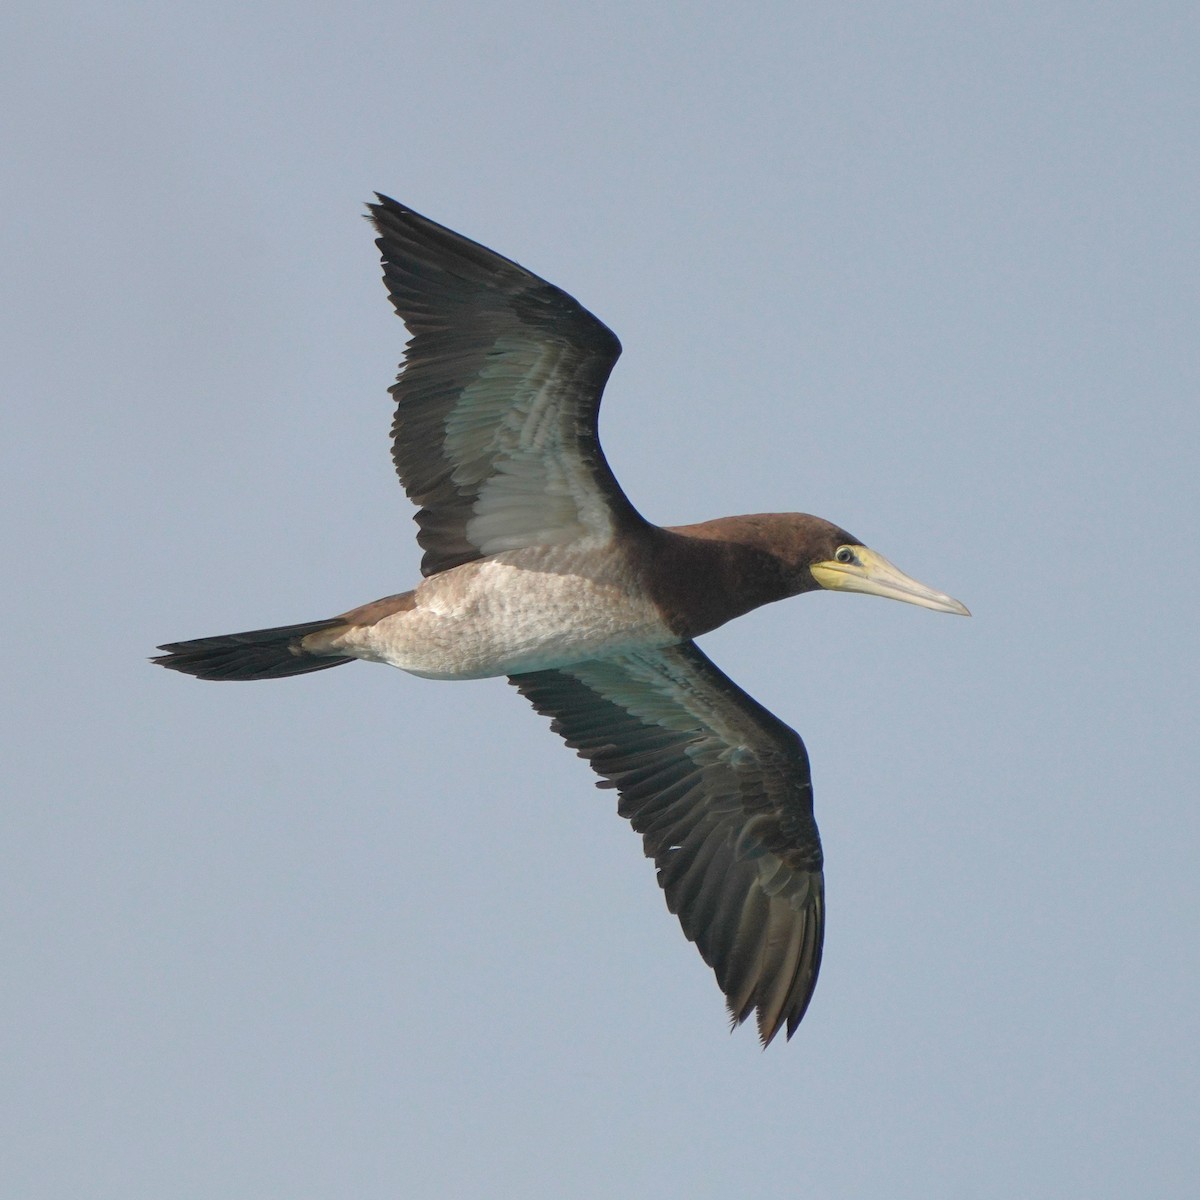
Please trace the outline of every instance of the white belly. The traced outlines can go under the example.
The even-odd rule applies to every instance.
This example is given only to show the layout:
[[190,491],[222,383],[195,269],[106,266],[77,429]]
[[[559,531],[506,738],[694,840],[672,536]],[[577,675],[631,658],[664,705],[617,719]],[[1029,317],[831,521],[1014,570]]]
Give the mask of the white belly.
[[425,580],[415,591],[415,607],[350,632],[338,640],[351,654],[396,666],[415,675],[438,679],[465,679],[528,672],[606,656],[637,648],[658,648],[680,640],[664,624],[656,608],[630,583],[621,560],[590,555],[587,576],[571,572],[571,556],[563,547],[516,551],[468,564]]

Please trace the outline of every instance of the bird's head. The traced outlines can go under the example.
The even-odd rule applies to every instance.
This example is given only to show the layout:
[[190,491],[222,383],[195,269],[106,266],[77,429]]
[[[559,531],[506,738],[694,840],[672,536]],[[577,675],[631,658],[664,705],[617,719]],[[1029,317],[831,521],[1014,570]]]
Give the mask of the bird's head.
[[798,592],[822,588],[827,590],[856,592],[898,600],[937,611],[969,616],[969,610],[957,600],[906,575],[879,553],[866,546],[846,531],[822,519],[796,513],[795,538],[792,549],[796,588]]
[[962,603],[911,578],[845,530],[821,518],[799,513],[765,513],[723,518],[659,531],[669,539],[652,544],[657,599],[665,611],[674,615],[672,627],[692,638],[762,605],[818,589],[859,592],[896,599],[938,611],[970,615]]

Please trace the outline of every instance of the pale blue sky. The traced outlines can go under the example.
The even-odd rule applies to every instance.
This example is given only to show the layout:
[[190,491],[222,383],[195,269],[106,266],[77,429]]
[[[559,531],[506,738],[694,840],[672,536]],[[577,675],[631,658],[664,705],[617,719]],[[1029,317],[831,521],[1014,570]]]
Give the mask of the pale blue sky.
[[[0,809],[6,1196],[122,1200],[799,1195],[834,1199],[1192,1196],[1198,1163],[1197,533],[1200,23],[1194,4],[398,4],[19,4],[0,18],[2,515],[6,802]],[[376,187],[525,264],[578,296],[624,340],[601,427],[612,466],[645,515],[666,523],[791,508],[825,515],[976,612],[969,622],[861,597],[810,596],[760,611],[703,640],[717,663],[806,737],[829,867],[826,967],[795,1040],[760,1053],[751,1030],[728,1036],[717,986],[666,910],[639,844],[587,771],[503,683],[438,685],[365,664],[275,684],[203,685],[146,665],[156,642],[321,617],[412,584],[419,554],[388,456],[389,386],[405,337],[386,301],[361,204]]]

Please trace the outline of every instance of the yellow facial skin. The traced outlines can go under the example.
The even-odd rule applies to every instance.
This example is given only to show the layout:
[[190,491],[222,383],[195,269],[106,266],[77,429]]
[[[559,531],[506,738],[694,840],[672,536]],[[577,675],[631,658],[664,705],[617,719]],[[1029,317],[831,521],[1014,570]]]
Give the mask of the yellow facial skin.
[[858,592],[902,601],[937,611],[969,616],[969,610],[958,601],[907,576],[880,554],[861,545],[844,545],[839,547],[834,558],[813,565],[809,568],[819,584],[829,590]]

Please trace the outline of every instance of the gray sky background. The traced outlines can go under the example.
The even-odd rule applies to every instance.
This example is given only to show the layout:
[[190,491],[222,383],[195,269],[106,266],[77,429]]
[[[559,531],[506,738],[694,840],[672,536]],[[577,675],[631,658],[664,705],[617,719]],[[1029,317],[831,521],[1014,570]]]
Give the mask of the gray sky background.
[[[1197,755],[1198,33],[1195,4],[417,4],[19,4],[0,17],[2,470],[5,802],[0,810],[4,1195],[26,1198],[607,1197],[1182,1197],[1195,1195],[1200,1064]],[[716,984],[667,912],[636,837],[541,720],[502,682],[438,685],[365,664],[276,684],[203,685],[146,665],[156,642],[320,617],[411,585],[418,575],[413,525],[388,461],[389,385],[405,338],[386,301],[362,203],[377,187],[563,285],[616,330],[626,345],[602,414],[609,460],[644,514],[668,524],[736,512],[799,509],[829,517],[975,611],[971,622],[860,597],[811,596],[760,611],[703,640],[717,663],[806,737],[828,861],[829,916],[823,979],[797,1037],[762,1054],[750,1029],[729,1036]]]

